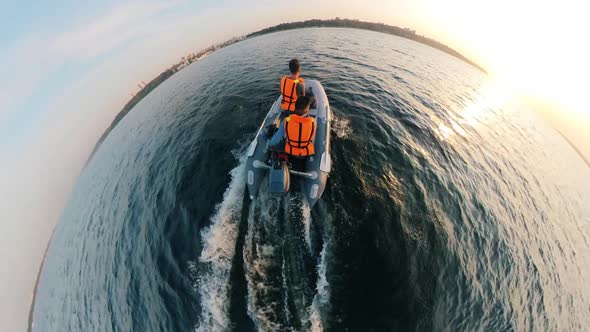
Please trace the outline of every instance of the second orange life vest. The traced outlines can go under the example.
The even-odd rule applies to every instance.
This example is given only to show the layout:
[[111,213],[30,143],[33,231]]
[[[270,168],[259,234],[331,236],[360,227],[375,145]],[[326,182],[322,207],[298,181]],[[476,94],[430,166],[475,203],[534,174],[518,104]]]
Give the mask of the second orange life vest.
[[297,99],[297,84],[304,83],[303,78],[299,78],[295,80],[287,76],[281,77],[281,92],[282,96],[281,105],[282,109],[285,110],[294,111],[295,107],[295,103]]
[[316,126],[314,118],[301,116],[293,114],[285,118],[284,125],[286,139],[285,152],[288,154],[296,156],[307,156],[315,154],[313,143],[313,140],[315,136],[315,132]]

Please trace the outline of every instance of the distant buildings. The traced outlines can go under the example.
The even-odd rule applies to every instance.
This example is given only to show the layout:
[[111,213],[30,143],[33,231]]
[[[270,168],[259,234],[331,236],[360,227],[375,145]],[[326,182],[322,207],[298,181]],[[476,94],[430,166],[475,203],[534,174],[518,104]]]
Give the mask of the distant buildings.
[[[217,50],[235,43],[246,39],[246,36],[241,36],[239,37],[235,37],[224,42],[217,44],[211,46],[196,53],[192,52],[182,57],[180,61],[168,68],[164,73],[168,72],[171,74],[178,72],[192,63],[204,58],[211,53]],[[152,83],[155,82],[161,83],[159,79],[163,77],[161,74],[159,77],[146,84],[143,80],[137,84],[140,89],[137,93],[131,93],[132,96],[137,96],[135,95],[141,94],[146,87],[152,88]],[[164,75],[166,78],[171,75]]]

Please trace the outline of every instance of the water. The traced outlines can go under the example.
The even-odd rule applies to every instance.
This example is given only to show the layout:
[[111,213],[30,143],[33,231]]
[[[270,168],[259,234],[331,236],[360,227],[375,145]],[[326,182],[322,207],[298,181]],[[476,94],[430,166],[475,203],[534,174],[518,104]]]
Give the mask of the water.
[[[35,331],[287,330],[376,331],[385,330],[535,330],[572,331],[588,329],[590,319],[590,169],[555,131],[517,100],[508,99],[484,74],[452,57],[412,41],[373,32],[344,29],[303,29],[258,37],[227,47],[179,72],[144,99],[111,132],[80,177],[55,232],[40,281],[34,313]],[[279,78],[294,55],[302,61],[304,77],[319,79],[327,91],[335,118],[331,128],[333,169],[324,195],[311,212],[293,195],[283,201],[264,196],[252,203],[246,196],[243,172],[245,149],[277,95]]]

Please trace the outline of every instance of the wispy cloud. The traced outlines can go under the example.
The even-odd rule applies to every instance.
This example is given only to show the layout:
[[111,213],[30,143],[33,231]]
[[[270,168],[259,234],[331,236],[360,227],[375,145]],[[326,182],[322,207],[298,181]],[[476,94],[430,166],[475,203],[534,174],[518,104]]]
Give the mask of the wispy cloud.
[[113,50],[124,45],[136,38],[145,37],[150,25],[156,24],[158,15],[167,10],[181,3],[180,1],[168,1],[164,2],[136,2],[113,7],[104,14],[90,21],[77,22],[60,31],[40,31],[27,36],[0,54],[0,69],[4,78],[0,83],[0,125],[4,116],[13,115],[20,110],[21,106],[33,97],[42,82],[51,79],[51,75],[62,67],[91,62]]
[[0,82],[0,90],[2,94],[0,98],[0,121],[2,120],[1,116],[13,110],[13,107],[16,101],[27,97],[37,84],[40,81],[45,77],[50,70],[49,69],[55,61],[51,59],[51,55],[45,54],[46,47],[44,47],[47,38],[45,34],[41,34],[32,35],[18,42],[10,49],[6,50],[0,54],[0,66],[3,78]]
[[114,8],[105,15],[75,28],[70,31],[65,32],[58,36],[50,43],[49,47],[50,53],[60,56],[72,58],[79,58],[96,57],[140,35],[147,30],[146,28],[157,15],[163,11],[177,5],[179,1],[167,1],[165,2],[139,2],[122,5]]

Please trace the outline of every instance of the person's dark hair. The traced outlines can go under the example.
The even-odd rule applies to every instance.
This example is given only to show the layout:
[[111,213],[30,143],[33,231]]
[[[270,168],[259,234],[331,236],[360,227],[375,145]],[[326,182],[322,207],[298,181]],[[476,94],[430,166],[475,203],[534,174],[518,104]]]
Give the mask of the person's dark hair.
[[289,66],[290,72],[294,74],[300,71],[300,64],[298,60],[299,59],[293,59],[289,61]]
[[311,99],[307,96],[299,96],[295,104],[295,111],[294,109],[295,114],[300,115],[300,116],[305,115],[307,110],[311,103]]

